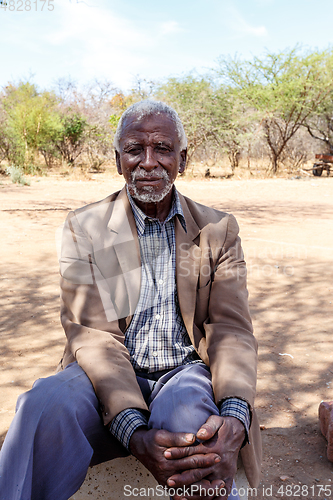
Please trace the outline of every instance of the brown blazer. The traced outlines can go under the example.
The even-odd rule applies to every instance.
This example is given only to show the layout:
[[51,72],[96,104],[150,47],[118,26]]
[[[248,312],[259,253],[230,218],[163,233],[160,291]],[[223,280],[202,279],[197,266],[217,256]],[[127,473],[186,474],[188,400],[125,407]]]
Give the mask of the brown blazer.
[[[147,409],[136,379],[124,341],[124,332],[130,322],[139,298],[141,274],[140,251],[134,218],[125,189],[103,200],[69,213],[64,227],[60,265],[61,277],[61,319],[67,338],[62,367],[76,360],[87,374],[101,403],[104,421],[106,425],[121,411],[127,408]],[[186,233],[177,218],[175,222],[176,248],[176,281],[180,308],[187,331],[194,346],[202,360],[210,367],[215,398],[217,403],[228,397],[236,397],[246,400],[251,407],[252,419],[248,444],[242,448],[241,454],[246,473],[251,486],[256,487],[260,480],[261,446],[258,422],[253,408],[256,388],[257,345],[253,335],[248,305],[248,295],[246,287],[246,269],[238,233],[238,224],[233,216],[199,204],[181,195],[180,199],[186,222]]]

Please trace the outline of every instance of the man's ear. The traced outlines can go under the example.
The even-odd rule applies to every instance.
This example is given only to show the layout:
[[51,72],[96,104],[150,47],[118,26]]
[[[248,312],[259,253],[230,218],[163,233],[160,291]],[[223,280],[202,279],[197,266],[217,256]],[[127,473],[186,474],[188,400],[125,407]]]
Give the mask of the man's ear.
[[179,168],[179,173],[183,173],[184,172],[186,167],[187,153],[187,149],[185,149],[180,152],[180,158],[181,156]]
[[120,156],[119,152],[116,150],[115,149],[116,164],[118,173],[120,174],[118,175],[122,175],[122,171],[121,167]]

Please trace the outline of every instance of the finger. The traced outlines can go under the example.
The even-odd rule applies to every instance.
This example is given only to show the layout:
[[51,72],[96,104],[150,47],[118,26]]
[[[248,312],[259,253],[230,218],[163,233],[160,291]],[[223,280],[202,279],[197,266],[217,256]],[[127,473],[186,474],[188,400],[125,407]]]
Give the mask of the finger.
[[225,492],[224,487],[224,483],[222,480],[218,480],[210,481],[205,479],[201,481],[193,484],[189,486],[185,486],[182,488],[178,488],[177,493],[182,493],[182,495],[175,495],[173,500],[200,500],[204,498],[206,500],[211,500],[217,496],[222,494]]
[[207,446],[203,444],[200,444],[195,446],[193,444],[192,446],[178,447],[179,448],[171,447],[164,451],[164,454],[165,458],[170,459],[180,459],[187,456],[190,456],[198,454],[208,454],[212,452],[207,448]]
[[[218,454],[214,453],[210,453],[208,454],[198,454],[180,459],[174,462],[174,465],[175,470],[183,470],[199,468],[208,468],[220,462],[222,458]],[[173,464],[173,462],[169,463]]]
[[168,487],[178,487],[184,485],[186,486],[195,483],[199,482],[207,476],[214,472],[216,465],[210,467],[204,468],[196,468],[188,470],[184,470],[182,473],[175,474],[168,478],[167,483]]
[[212,438],[216,433],[223,423],[223,418],[217,415],[211,415],[207,420],[205,424],[203,424],[199,430],[196,435],[198,439],[203,440],[207,440]]
[[191,486],[191,491],[193,496],[199,495],[199,499],[200,498],[204,497],[205,499],[214,498],[217,496],[220,496],[227,493],[224,481],[218,480],[210,481],[205,479],[201,481],[192,485]]
[[[223,480],[224,485],[218,489],[215,500],[226,500],[229,496],[232,490],[233,483],[233,479],[229,477],[228,478],[224,478],[224,482]],[[216,481],[220,481],[218,480],[213,480],[212,483]]]
[[212,481],[210,487],[206,490],[206,494],[210,494],[213,490],[215,495],[214,498],[215,500],[220,499],[227,499],[229,495],[228,491],[227,490],[225,482],[221,480],[217,479]]
[[225,488],[227,492],[227,496],[230,495],[231,489],[232,491],[233,482],[233,478],[232,478],[229,477],[224,479],[225,484]]
[[170,432],[165,430],[158,430],[155,435],[155,442],[159,445],[166,448],[173,447],[181,447],[188,446],[194,443],[195,439],[195,434],[191,433]]

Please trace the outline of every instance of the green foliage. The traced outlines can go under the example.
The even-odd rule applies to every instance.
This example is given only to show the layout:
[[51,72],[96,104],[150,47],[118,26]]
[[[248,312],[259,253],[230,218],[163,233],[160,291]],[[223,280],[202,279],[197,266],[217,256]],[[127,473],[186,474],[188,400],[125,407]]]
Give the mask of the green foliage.
[[314,113],[311,114],[307,119],[304,125],[308,131],[311,136],[319,141],[324,145],[323,152],[326,152],[332,155],[333,153],[333,91],[329,94],[329,98],[324,100]]
[[213,139],[216,135],[224,120],[226,103],[223,95],[217,93],[209,80],[202,77],[196,77],[191,74],[181,79],[173,78],[168,79],[167,82],[159,87],[157,92],[157,96],[175,109],[178,113],[183,123],[188,141],[188,156],[189,162],[197,150],[206,142]]
[[10,176],[12,183],[16,183],[22,185],[26,185],[30,186],[30,182],[24,177],[22,169],[19,167],[13,165],[6,168],[6,174]]
[[85,118],[78,113],[73,113],[62,117],[61,121],[61,125],[56,136],[54,137],[55,141],[55,147],[60,153],[62,157],[68,164],[73,165],[77,159],[82,154],[85,143],[85,136],[84,134],[87,127],[87,122]]
[[110,125],[112,130],[115,132],[117,128],[120,118],[121,115],[111,114],[109,120]]
[[271,157],[273,171],[276,172],[280,163],[283,159],[287,144],[299,129],[307,120],[329,97],[330,93],[333,89],[333,51],[312,52],[303,54],[298,46],[294,49],[278,53],[267,53],[264,58],[255,57],[252,61],[241,61],[236,58],[232,59],[221,59],[219,74],[229,86],[231,92],[256,112],[261,124]]
[[10,84],[6,87],[2,99],[2,116],[1,125],[2,138],[0,148],[3,154],[8,161],[17,163],[25,170],[29,164],[33,164],[40,148],[47,144],[57,132],[60,124],[59,117],[56,111],[57,100],[54,94],[49,92],[39,92],[36,86],[27,82],[21,82],[17,85]]
[[65,136],[73,145],[79,142],[82,137],[85,128],[87,124],[86,119],[78,114],[74,114],[69,116],[65,116],[62,122],[63,128],[63,132]]
[[198,150],[209,147],[211,151],[215,149],[228,155],[232,169],[233,170],[238,166],[239,154],[244,143],[251,135],[249,127],[251,120],[245,112],[244,107],[238,98],[231,94],[225,86],[216,84],[213,80],[207,77],[196,77],[191,74],[181,79],[171,78],[158,89],[158,97],[165,101],[176,109],[182,120],[188,140],[188,156],[190,161]]

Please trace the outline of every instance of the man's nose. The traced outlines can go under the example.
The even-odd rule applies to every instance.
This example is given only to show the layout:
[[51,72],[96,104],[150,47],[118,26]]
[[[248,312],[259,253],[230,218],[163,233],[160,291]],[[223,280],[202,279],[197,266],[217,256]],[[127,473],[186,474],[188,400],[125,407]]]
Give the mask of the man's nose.
[[145,170],[149,171],[155,168],[159,165],[155,155],[154,149],[152,147],[148,147],[144,149],[144,154],[142,159],[140,163],[140,167],[145,169]]

